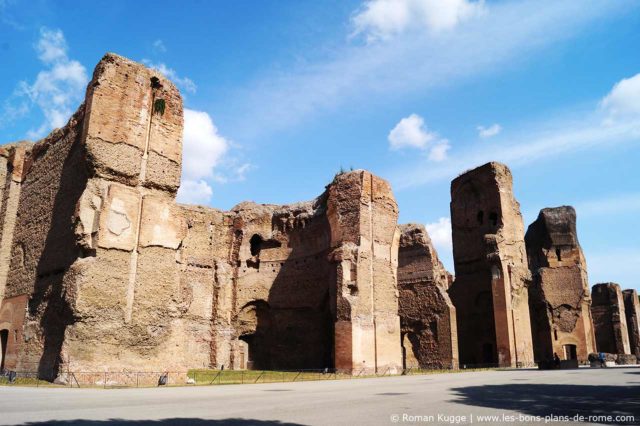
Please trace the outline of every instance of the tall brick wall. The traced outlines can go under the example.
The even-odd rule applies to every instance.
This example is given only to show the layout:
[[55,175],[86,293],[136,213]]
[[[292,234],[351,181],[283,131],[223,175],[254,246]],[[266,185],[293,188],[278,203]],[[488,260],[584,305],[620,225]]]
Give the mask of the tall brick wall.
[[592,305],[591,309],[598,351],[617,354],[629,354],[630,350],[629,337],[622,293],[619,285],[615,283],[601,283],[592,286]]
[[537,220],[530,225],[525,237],[529,262],[533,280],[529,293],[534,351],[536,361],[552,360],[555,354],[564,359],[571,359],[575,356],[580,362],[586,362],[589,354],[596,351],[595,337],[591,315],[591,298],[588,283],[586,262],[578,240],[576,228],[576,213],[572,206],[542,209]]
[[441,263],[424,226],[411,224],[399,226],[401,231],[398,264],[399,313],[401,322],[404,368],[446,369],[458,367],[458,350],[456,312],[447,292],[450,280],[450,275]]
[[527,287],[530,277],[526,256],[524,240],[524,227],[518,204],[513,195],[511,173],[507,167],[499,163],[489,163],[460,175],[451,183],[451,211],[455,280],[449,291],[457,312],[458,337],[461,364],[495,364],[509,366],[526,365],[533,363],[533,353]]

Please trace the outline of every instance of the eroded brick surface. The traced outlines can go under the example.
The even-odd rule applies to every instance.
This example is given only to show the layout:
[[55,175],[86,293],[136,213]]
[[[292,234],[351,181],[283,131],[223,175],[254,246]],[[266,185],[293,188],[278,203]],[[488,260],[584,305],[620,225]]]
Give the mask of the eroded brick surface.
[[541,211],[536,221],[530,225],[525,237],[530,268],[533,276],[533,281],[529,293],[534,350],[536,361],[551,361],[555,353],[562,359],[577,359],[582,362],[586,362],[589,354],[596,351],[595,337],[591,317],[591,298],[588,283],[586,262],[578,240],[576,228],[576,213],[572,206],[563,206],[555,208],[546,208]]
[[401,233],[398,266],[399,310],[401,322],[403,355],[405,368],[426,368],[446,369],[458,367],[458,352],[456,312],[447,292],[451,277],[440,261],[427,232],[423,225],[410,224],[400,226]]

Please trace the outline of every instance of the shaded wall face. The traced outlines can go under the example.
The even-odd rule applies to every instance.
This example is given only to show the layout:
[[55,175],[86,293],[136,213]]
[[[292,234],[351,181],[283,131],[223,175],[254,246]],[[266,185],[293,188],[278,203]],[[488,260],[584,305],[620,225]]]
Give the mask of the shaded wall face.
[[592,289],[592,305],[591,309],[598,351],[617,354],[626,354],[630,353],[629,339],[624,308],[624,303],[620,287],[616,284],[597,284]]
[[517,366],[533,362],[527,286],[530,276],[525,253],[523,225],[518,203],[513,196],[511,174],[506,166],[496,163],[489,163],[462,175],[452,182],[452,200],[451,205],[453,245],[456,279],[449,292],[456,309],[461,363],[488,363]]
[[530,225],[526,235],[527,253],[533,278],[532,286],[529,291],[530,307],[535,356],[536,361],[551,360],[556,352],[563,359],[573,354],[566,349],[574,346],[578,360],[585,362],[589,354],[595,351],[595,337],[590,313],[591,301],[586,271],[586,263],[578,242],[575,223],[576,217],[574,209],[569,207],[543,209],[535,222]]
[[640,303],[638,299],[638,293],[634,290],[623,290],[623,296],[628,330],[629,334],[630,352],[640,358]]
[[54,378],[62,360],[61,352],[66,328],[75,321],[73,313],[73,300],[77,292],[68,272],[70,267],[82,253],[77,247],[74,229],[75,204],[84,190],[87,180],[87,172],[84,163],[85,153],[81,138],[83,112],[81,108],[65,128],[53,132],[49,137],[35,145],[25,159],[16,215],[16,221],[11,244],[11,253],[5,291],[5,300],[22,296],[29,297],[23,329],[22,338],[17,342],[19,358],[16,368],[40,372],[42,377]]
[[460,363],[469,364],[494,364],[498,362],[494,312],[491,265],[486,258],[489,250],[484,235],[497,233],[500,220],[500,206],[495,182],[485,179],[476,181],[466,181],[460,185],[452,195],[451,209],[452,219],[452,231],[455,271],[456,278],[449,292],[456,309],[460,358]]
[[328,258],[329,230],[325,215],[310,205],[300,211],[264,207],[253,205],[237,214],[234,236],[237,250],[234,272],[234,286],[236,294],[233,310],[236,339],[247,344],[234,345],[229,362],[239,368],[270,369],[296,369],[333,367],[333,344],[332,340],[333,324],[330,308],[329,288],[331,281],[331,270]]

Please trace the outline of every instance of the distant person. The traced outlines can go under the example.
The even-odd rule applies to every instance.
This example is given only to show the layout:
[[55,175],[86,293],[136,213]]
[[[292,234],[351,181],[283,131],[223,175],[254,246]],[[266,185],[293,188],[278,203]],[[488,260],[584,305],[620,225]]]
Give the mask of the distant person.
[[560,368],[560,359],[557,353],[554,352],[554,364],[556,368]]
[[600,367],[603,368],[606,366],[606,359],[605,354],[604,352],[600,352],[598,355],[598,358],[600,362]]

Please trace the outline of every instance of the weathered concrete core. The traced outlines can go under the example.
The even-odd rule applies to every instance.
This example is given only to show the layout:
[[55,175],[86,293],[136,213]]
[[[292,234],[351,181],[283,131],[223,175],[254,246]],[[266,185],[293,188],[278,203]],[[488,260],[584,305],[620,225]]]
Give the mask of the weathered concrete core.
[[577,238],[576,223],[576,213],[573,207],[564,206],[555,208],[546,208],[540,211],[538,219],[529,226],[525,238],[529,264],[534,279],[529,292],[529,298],[535,361],[551,361],[556,353],[564,360],[576,359],[582,362],[587,362],[589,354],[595,352],[596,346],[590,310],[591,300],[588,283],[586,262]]
[[447,292],[452,278],[440,261],[427,232],[423,225],[410,224],[399,226],[401,231],[398,269],[399,307],[402,332],[402,348],[405,368],[416,368],[443,369],[458,368],[458,352],[456,312]]
[[498,163],[489,163],[460,175],[451,183],[451,213],[455,280],[449,291],[457,312],[458,340],[460,352],[460,364],[478,364],[508,366],[528,365],[533,363],[533,349],[531,333],[527,287],[531,277],[528,267],[525,249],[523,220],[512,190],[512,175],[505,165]]
[[619,285],[615,283],[601,283],[593,286],[592,291],[592,305],[591,309],[597,344],[597,351],[616,354],[630,354],[629,334],[628,334],[624,303],[622,293]]

